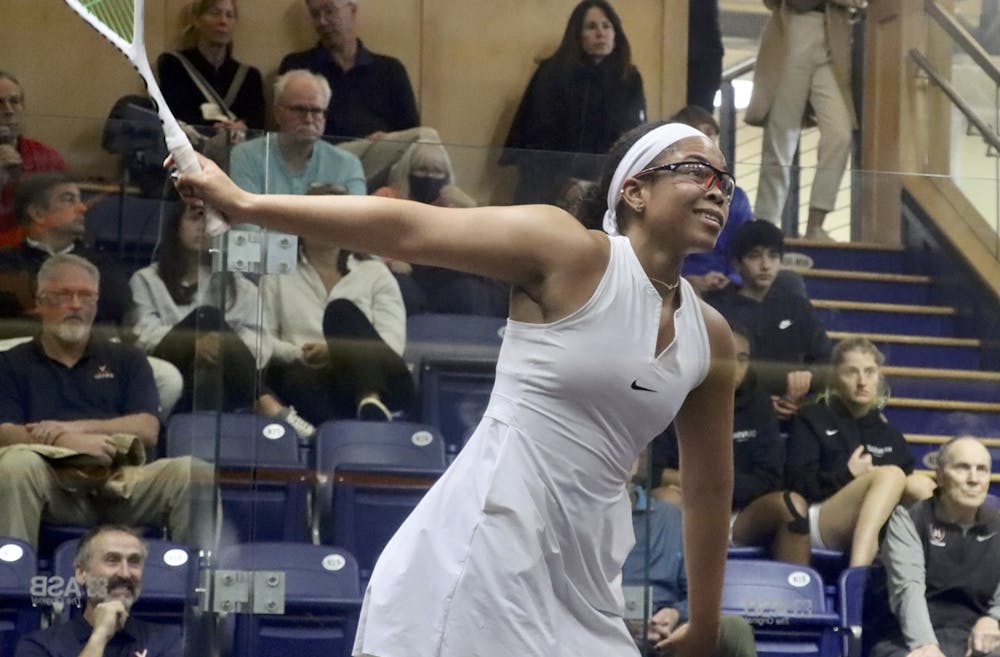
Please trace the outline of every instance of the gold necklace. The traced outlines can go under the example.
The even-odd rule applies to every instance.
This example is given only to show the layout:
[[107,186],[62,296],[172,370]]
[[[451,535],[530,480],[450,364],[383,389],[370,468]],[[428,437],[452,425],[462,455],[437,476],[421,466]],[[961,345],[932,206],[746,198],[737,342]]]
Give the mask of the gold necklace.
[[647,275],[651,282],[658,283],[665,287],[668,292],[672,292],[678,288],[680,283],[680,277],[673,283],[668,283],[653,277]]

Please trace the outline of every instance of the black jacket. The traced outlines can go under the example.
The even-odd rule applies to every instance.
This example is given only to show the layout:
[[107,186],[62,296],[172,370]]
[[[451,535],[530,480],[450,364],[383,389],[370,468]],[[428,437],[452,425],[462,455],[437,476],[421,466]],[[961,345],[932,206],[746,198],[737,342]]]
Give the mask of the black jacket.
[[739,294],[739,287],[731,284],[722,290],[705,295],[705,301],[717,309],[729,322],[741,325],[751,332],[752,353],[762,389],[769,394],[783,394],[787,388],[787,372],[797,369],[810,369],[813,373],[813,389],[821,388],[833,346],[808,298],[773,287],[761,302]]
[[[506,150],[500,164],[515,164],[520,168],[521,182],[517,194],[516,202],[552,202],[560,182],[569,177],[596,180],[600,173],[601,157],[623,133],[645,121],[646,105],[641,75],[634,67],[624,78],[617,76],[608,58],[597,64],[578,62],[567,65],[551,59],[542,62],[531,79],[515,115],[504,149],[524,149],[520,151]],[[567,156],[566,153],[590,155]]]
[[865,452],[871,454],[874,465],[898,465],[907,475],[913,471],[914,458],[902,434],[884,419],[878,408],[855,420],[839,399],[831,398],[828,403],[820,401],[802,407],[794,418],[786,446],[785,480],[788,487],[800,493],[810,502],[821,502],[854,479],[847,466],[851,453],[860,445],[865,445]]

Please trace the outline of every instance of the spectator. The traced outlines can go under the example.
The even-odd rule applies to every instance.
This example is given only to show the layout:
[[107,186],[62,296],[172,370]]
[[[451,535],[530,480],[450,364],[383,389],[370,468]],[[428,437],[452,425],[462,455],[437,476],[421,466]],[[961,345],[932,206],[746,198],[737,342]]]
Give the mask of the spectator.
[[[164,52],[157,60],[158,77],[166,101],[177,119],[192,126],[209,127],[202,134],[215,138],[212,143],[222,153],[228,154],[228,147],[243,141],[247,129],[262,130],[266,127],[265,105],[261,72],[232,58],[233,36],[239,16],[236,0],[193,0],[188,7],[187,23],[184,28],[184,50]],[[213,153],[206,143],[202,150]],[[223,164],[228,160],[219,156]]]
[[406,314],[398,284],[381,260],[343,250],[337,245],[310,238],[301,242],[298,268],[292,274],[263,276],[261,283],[265,322],[274,332],[274,355],[265,380],[274,394],[261,398],[261,411],[268,415],[285,415],[279,398],[292,404],[292,411],[315,425],[331,419],[359,418],[385,421],[393,419],[391,410],[408,410],[414,398],[413,380],[402,358],[405,344]]
[[856,127],[850,63],[852,7],[861,5],[861,0],[764,0],[773,13],[763,33],[754,74],[753,94],[745,118],[748,124],[764,128],[761,165],[754,215],[780,226],[790,184],[790,169],[804,120],[815,121],[820,131],[817,167],[810,194],[806,238],[825,241],[832,240],[822,227],[826,215],[835,208],[838,189],[850,154],[852,130]]
[[714,112],[714,99],[721,83],[724,50],[719,19],[719,0],[689,0],[688,19],[687,105],[699,107],[709,113]]
[[154,451],[158,438],[157,393],[148,363],[137,349],[91,335],[99,294],[99,272],[91,262],[70,253],[49,257],[37,274],[37,299],[42,331],[35,339],[0,354],[0,495],[5,500],[0,515],[0,534],[37,544],[40,521],[85,524],[120,522],[137,525],[168,526],[173,541],[202,540],[208,537],[191,525],[191,492],[203,475],[211,482],[211,474],[202,472],[204,465],[188,457],[157,460],[143,466],[144,450]]
[[253,408],[257,370],[265,365],[271,354],[270,338],[258,320],[258,288],[239,272],[212,273],[202,210],[177,203],[170,211],[163,226],[162,241],[154,263],[135,272],[129,283],[135,304],[130,323],[136,345],[146,352],[171,363],[179,369],[184,379],[183,393],[176,409],[185,413],[195,409],[241,410]]
[[325,77],[332,92],[332,102],[327,110],[326,134],[339,138],[365,137],[377,140],[383,133],[399,131],[420,126],[420,120],[411,83],[404,67],[397,59],[369,51],[357,35],[358,0],[305,0],[320,42],[314,48],[285,55],[278,69],[281,74],[297,69],[306,69]]
[[305,194],[310,191],[341,187],[351,194],[365,194],[367,190],[361,165],[357,157],[339,148],[322,141],[325,111],[330,101],[330,88],[325,78],[304,70],[294,70],[281,75],[275,83],[275,116],[279,131],[236,146],[231,153],[230,174],[235,182],[248,191],[259,193],[288,194]]
[[[647,481],[644,455],[633,468],[633,482],[629,485],[635,543],[624,563],[622,580],[625,587],[649,587],[652,613],[648,619],[627,621],[644,655],[654,655],[652,647],[667,637],[687,621],[687,582],[683,553],[681,508],[647,495],[645,485]],[[719,644],[713,655],[717,657],[747,657],[756,656],[753,632],[747,621],[738,616],[723,616],[721,620]],[[642,627],[646,626],[646,637],[642,636]]]
[[[387,263],[400,282],[409,315],[419,312],[462,313],[505,317],[507,312],[508,287],[499,283],[474,275],[437,267],[411,264],[389,259]],[[414,144],[390,170],[387,186],[376,190],[375,195],[396,198],[402,198],[444,207],[474,207],[476,202],[455,185],[453,168],[446,149],[439,141],[422,141]]]
[[[808,505],[799,493],[783,491],[785,454],[785,439],[780,434],[769,396],[759,390],[751,363],[749,331],[735,324],[733,330],[736,352],[733,442],[734,465],[733,514],[731,525],[731,545],[768,545],[773,559],[808,565],[810,558],[809,531],[807,517]],[[672,433],[664,439],[666,463],[660,477],[660,488],[653,490],[656,497],[678,504],[681,493],[676,438]]]
[[576,5],[567,23],[561,43],[554,54],[540,63],[525,92],[511,126],[500,163],[519,167],[519,181],[515,196],[515,203],[555,203],[568,179],[597,180],[602,162],[601,158],[620,135],[645,121],[646,105],[641,76],[632,62],[630,45],[617,12],[606,0],[585,0]]
[[[25,235],[19,244],[0,249],[0,270],[4,274],[0,289],[0,317],[10,320],[32,320],[34,309],[34,279],[43,262],[55,253],[74,253],[94,263],[101,270],[101,291],[95,323],[111,337],[116,336],[129,308],[131,298],[125,273],[117,262],[90,248],[84,242],[86,205],[82,200],[79,186],[65,172],[43,172],[25,179],[18,187],[14,205],[15,214]],[[34,332],[33,321],[31,327],[16,323],[2,330],[7,335],[24,335]]]
[[931,498],[919,502],[908,508],[896,507],[890,518],[880,557],[886,569],[889,601],[893,615],[892,629],[879,636],[870,653],[871,657],[956,657],[996,655],[1000,649],[1000,513],[984,504],[990,482],[991,458],[987,449],[975,438],[965,437],[951,440],[940,449],[936,466],[937,489]]
[[16,245],[22,238],[21,228],[17,221],[13,208],[16,183],[21,178],[37,172],[67,169],[64,158],[58,151],[42,143],[23,136],[24,93],[19,81],[11,74],[0,70],[0,246]]
[[141,593],[143,570],[148,552],[146,545],[136,531],[125,525],[101,525],[87,532],[80,540],[74,560],[75,579],[86,594],[86,604],[83,614],[23,637],[17,646],[15,657],[99,657],[103,655],[122,655],[148,657],[180,657],[184,654],[182,637],[179,629],[130,618],[131,609]]
[[775,411],[780,420],[789,420],[796,412],[830,359],[831,343],[821,322],[807,299],[788,290],[786,286],[773,286],[780,271],[784,242],[781,230],[765,220],[755,220],[744,225],[733,235],[729,245],[730,258],[742,281],[741,286],[730,285],[719,291],[707,294],[704,299],[716,308],[732,323],[739,323],[750,331],[762,390],[771,394]]
[[826,394],[819,400],[802,408],[793,422],[786,449],[785,477],[788,486],[803,495],[810,504],[809,519],[813,546],[851,551],[851,566],[870,564],[876,553],[878,534],[893,508],[904,496],[909,500],[927,497],[934,483],[922,475],[911,475],[914,461],[904,437],[880,414],[887,394],[880,370],[883,357],[876,347],[865,338],[852,338],[839,343],[832,354],[833,376]]

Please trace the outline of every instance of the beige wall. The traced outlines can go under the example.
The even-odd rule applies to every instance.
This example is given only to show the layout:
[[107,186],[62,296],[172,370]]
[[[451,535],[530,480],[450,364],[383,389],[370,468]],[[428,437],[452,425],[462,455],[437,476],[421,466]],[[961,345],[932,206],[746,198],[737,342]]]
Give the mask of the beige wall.
[[[481,165],[496,158],[482,153],[482,147],[502,144],[517,103],[538,59],[555,50],[575,0],[362,0],[359,9],[359,31],[369,48],[397,57],[405,64],[414,85],[424,124],[437,127],[446,143],[476,147],[476,154],[463,147],[454,155],[461,179],[480,200],[488,200],[487,187],[508,185],[507,172],[496,173]],[[75,16],[60,0],[3,0],[5,30],[0,49],[0,67],[18,74],[26,90],[28,133],[62,150],[78,174],[113,179],[117,176],[117,160],[99,150],[100,129],[110,107],[118,97],[142,89],[138,77],[120,54]],[[633,47],[634,59],[644,78],[650,118],[659,118],[683,104],[687,0],[616,0],[616,5]],[[303,0],[240,0],[241,20],[236,39],[236,57],[261,69],[269,86],[283,53],[311,46],[315,39]],[[146,45],[152,59],[165,48],[177,48],[181,14],[186,0],[146,0]]]

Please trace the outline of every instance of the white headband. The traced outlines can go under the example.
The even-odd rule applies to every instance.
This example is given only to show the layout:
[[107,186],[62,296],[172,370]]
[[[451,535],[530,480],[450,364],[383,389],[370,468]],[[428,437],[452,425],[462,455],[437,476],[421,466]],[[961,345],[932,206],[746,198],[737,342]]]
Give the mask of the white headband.
[[680,140],[690,137],[698,136],[705,137],[703,133],[688,125],[680,123],[670,123],[652,130],[640,138],[627,152],[617,166],[607,193],[607,207],[603,220],[603,230],[610,235],[619,235],[616,208],[623,190],[623,185],[626,180],[644,169],[664,150]]

